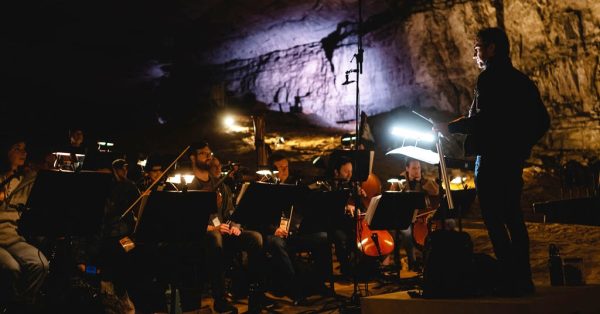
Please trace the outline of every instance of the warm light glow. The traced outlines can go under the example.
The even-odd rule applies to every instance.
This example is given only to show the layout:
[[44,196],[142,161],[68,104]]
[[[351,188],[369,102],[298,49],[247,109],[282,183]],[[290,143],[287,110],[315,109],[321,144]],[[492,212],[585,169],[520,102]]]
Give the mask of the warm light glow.
[[[71,153],[63,152],[54,152],[53,155],[54,153],[57,157],[60,156],[71,156]],[[82,157],[86,157],[85,156],[84,154],[75,154],[75,155],[78,159]]]
[[393,154],[400,154],[422,161],[431,164],[439,164],[439,155],[429,150],[421,148],[414,146],[405,146],[393,150],[386,153],[386,155]]
[[167,182],[175,184],[181,184],[182,182],[182,177],[186,184],[190,184],[193,180],[194,179],[194,175],[190,174],[176,174],[173,176],[168,177]]
[[247,133],[250,132],[250,128],[242,126],[235,122],[239,122],[240,118],[237,118],[231,115],[226,115],[223,119],[224,130],[227,132],[243,133]]
[[175,184],[181,184],[181,176],[180,174],[176,174],[176,175],[168,177],[167,182]]
[[235,123],[235,119],[231,116],[226,116],[223,121],[225,126],[228,128],[229,128],[233,127]]
[[273,175],[273,172],[269,170],[258,170],[256,173],[263,176],[268,176]]
[[195,176],[194,175],[186,174],[187,175],[183,175],[184,179],[187,185],[188,184],[192,183],[192,182]]
[[452,181],[451,179],[450,183],[455,184],[461,184],[466,181],[467,178],[465,177],[460,177],[459,176],[455,177]]
[[147,163],[147,159],[143,159],[145,160],[140,160],[137,162],[137,166],[138,165],[142,167],[145,167]]
[[391,178],[392,179],[388,179],[387,182],[391,184],[397,183],[402,184],[403,184],[407,181],[405,179]]
[[392,134],[399,137],[414,139],[419,141],[432,142],[436,139],[435,138],[433,134],[429,132],[422,132],[414,130],[407,129],[399,127],[393,127],[391,131]]

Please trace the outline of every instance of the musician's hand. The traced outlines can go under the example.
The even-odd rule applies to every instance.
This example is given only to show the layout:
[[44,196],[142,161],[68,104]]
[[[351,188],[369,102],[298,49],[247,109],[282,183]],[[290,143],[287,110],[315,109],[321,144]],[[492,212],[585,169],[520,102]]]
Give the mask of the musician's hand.
[[363,197],[367,197],[367,194],[365,190],[360,187],[359,186],[358,191],[359,196]]
[[217,227],[219,228],[219,232],[224,235],[225,234],[231,234],[231,232],[230,228],[228,224],[221,224]]
[[446,122],[437,122],[439,123],[434,123],[432,129],[434,132],[438,132],[442,134],[444,137],[448,137],[450,134],[449,130],[448,129],[448,123]]
[[238,227],[232,226],[230,229],[232,235],[237,236],[239,236],[241,234],[241,230]]
[[285,229],[281,228],[277,228],[275,231],[275,236],[282,238],[286,238],[288,236],[288,232]]
[[350,204],[346,205],[345,209],[345,213],[351,217],[354,217],[355,206]]

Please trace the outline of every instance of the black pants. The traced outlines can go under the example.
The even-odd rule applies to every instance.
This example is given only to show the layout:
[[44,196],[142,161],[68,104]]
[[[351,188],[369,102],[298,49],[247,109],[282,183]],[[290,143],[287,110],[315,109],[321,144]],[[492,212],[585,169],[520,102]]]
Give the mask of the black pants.
[[227,235],[223,235],[218,231],[207,232],[207,237],[206,254],[209,277],[212,286],[213,298],[216,299],[223,298],[225,294],[225,265],[224,250],[228,250],[229,252],[246,251],[248,255],[248,261],[249,279],[250,283],[259,283],[263,278],[264,253],[263,248],[263,239],[260,233],[254,231],[244,230],[239,236]]
[[130,279],[128,289],[129,295],[136,308],[136,312],[144,313],[163,312],[167,311],[165,292],[169,284],[175,284],[180,292],[181,307],[184,312],[201,309],[202,287],[199,273],[203,263],[201,251],[202,243],[162,243],[158,245],[142,245],[129,252],[132,265],[128,268]]
[[320,278],[322,281],[326,281],[331,274],[331,251],[326,231],[307,234],[300,234],[287,238],[281,238],[274,235],[269,235],[265,237],[265,245],[267,249],[273,257],[276,276],[286,287],[291,293],[298,295],[302,292],[293,288],[300,288],[303,286],[298,282],[303,282],[297,275],[294,261],[292,257],[298,252],[303,251],[310,251],[314,258],[316,278]]
[[493,158],[478,156],[475,171],[475,181],[483,218],[493,245],[494,251],[500,265],[505,284],[513,285],[526,285],[531,283],[531,270],[529,258],[529,239],[520,204],[523,182],[522,177],[523,161],[497,157]]

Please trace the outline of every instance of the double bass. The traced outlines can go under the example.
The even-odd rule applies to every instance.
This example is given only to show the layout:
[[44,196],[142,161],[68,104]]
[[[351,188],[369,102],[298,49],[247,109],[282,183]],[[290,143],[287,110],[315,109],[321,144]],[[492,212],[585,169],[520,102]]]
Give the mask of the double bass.
[[[365,255],[380,258],[393,252],[394,246],[393,236],[386,230],[371,230],[368,225],[365,219],[365,214],[361,214],[358,218],[357,230],[356,235],[357,246]],[[371,173],[366,181],[361,184],[361,188],[365,191],[366,196],[363,196],[361,201],[364,208],[368,208],[372,197],[381,194],[381,182],[375,174]]]

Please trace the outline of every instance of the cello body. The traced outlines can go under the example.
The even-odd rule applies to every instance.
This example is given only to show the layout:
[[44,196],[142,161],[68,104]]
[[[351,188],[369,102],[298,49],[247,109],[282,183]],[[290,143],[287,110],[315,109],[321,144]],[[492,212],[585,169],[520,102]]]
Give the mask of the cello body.
[[[365,214],[358,216],[357,231],[356,229],[357,241],[357,246],[365,255],[375,257],[381,257],[392,253],[394,248],[394,243],[393,236],[386,230],[371,230],[368,225],[365,219],[364,220]],[[381,194],[381,182],[377,176],[371,173],[366,181],[361,184],[361,188],[365,191],[366,195],[362,199],[362,205],[367,209],[372,197]]]

